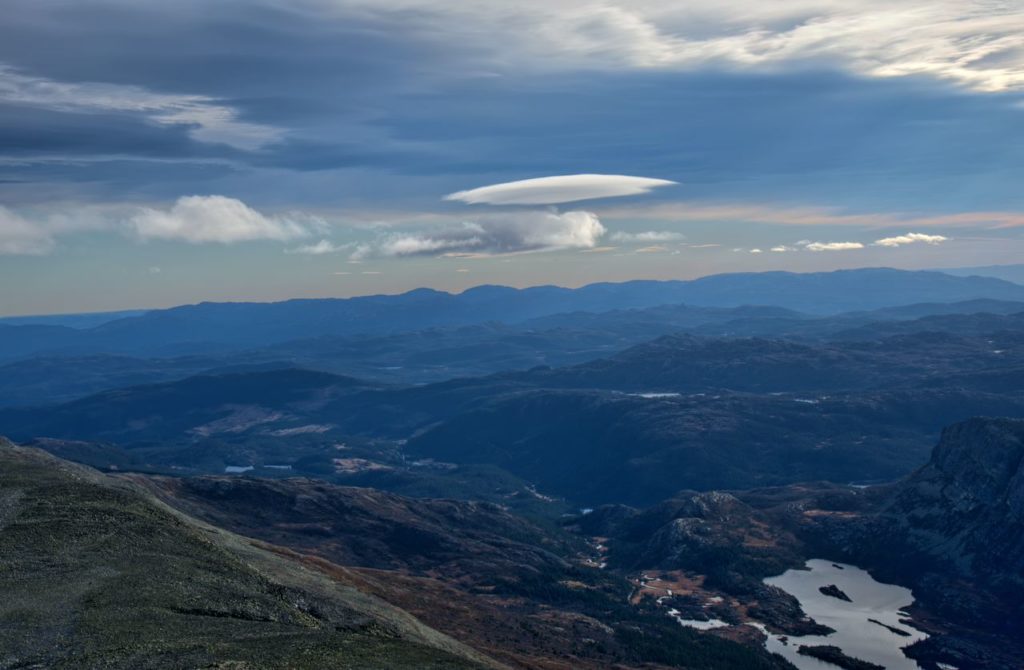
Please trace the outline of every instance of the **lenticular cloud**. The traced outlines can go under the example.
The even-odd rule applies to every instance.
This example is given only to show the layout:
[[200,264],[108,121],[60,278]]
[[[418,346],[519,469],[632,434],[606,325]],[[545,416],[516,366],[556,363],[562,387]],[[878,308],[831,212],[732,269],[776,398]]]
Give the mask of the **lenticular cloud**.
[[645,194],[658,187],[672,185],[677,183],[669,180],[619,175],[579,174],[575,175],[551,176],[496,184],[449,194],[444,199],[472,204],[511,205],[552,205],[584,200]]

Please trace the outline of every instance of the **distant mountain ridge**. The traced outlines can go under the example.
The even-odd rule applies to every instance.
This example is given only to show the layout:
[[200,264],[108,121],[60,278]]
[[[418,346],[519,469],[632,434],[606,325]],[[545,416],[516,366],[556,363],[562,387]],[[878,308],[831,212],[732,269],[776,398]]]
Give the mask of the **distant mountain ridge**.
[[112,321],[141,315],[150,310],[143,309],[102,312],[90,312],[80,313],[35,315],[0,317],[0,325],[16,326],[21,325],[38,325],[61,326],[79,329],[91,328]]
[[1024,284],[1024,264],[1004,264],[998,265],[956,268],[937,268],[936,271],[958,276],[974,276],[993,277],[1020,284]]
[[1024,302],[1024,286],[988,277],[958,277],[936,272],[873,268],[804,274],[777,272],[714,275],[688,281],[639,281],[592,284],[575,289],[547,286],[520,289],[498,286],[478,286],[457,295],[423,288],[398,295],[367,296],[344,299],[303,299],[272,303],[203,303],[153,311],[80,330],[59,326],[37,325],[13,326],[0,324],[0,361],[41,353],[122,353],[166,356],[234,350],[323,335],[383,334],[496,321],[515,323],[555,314],[577,311],[599,312],[683,303],[698,307],[735,307],[745,305],[767,305],[816,314],[830,314],[855,310],[869,310],[914,303],[949,302],[982,299]]
[[114,353],[42,354],[0,364],[0,407],[41,405],[71,400],[109,389],[175,380],[194,375],[300,367],[385,383],[422,384],[546,366],[561,367],[607,357],[635,345],[667,335],[691,334],[712,337],[757,337],[811,343],[824,340],[875,341],[897,334],[939,332],[968,337],[1024,329],[1024,302],[979,299],[950,303],[923,303],[819,317],[778,307],[751,306],[720,308],[676,304],[602,312],[565,312],[511,324],[498,322],[435,328],[376,336],[319,335],[251,349],[188,356],[144,357]]

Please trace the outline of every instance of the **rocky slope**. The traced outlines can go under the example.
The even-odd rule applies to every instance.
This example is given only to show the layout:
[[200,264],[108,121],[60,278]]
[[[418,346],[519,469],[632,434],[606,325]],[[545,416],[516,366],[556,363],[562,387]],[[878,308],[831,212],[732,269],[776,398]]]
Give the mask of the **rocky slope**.
[[891,500],[880,513],[877,527],[880,535],[911,550],[918,565],[931,565],[975,581],[1024,603],[1024,420],[978,418],[954,425],[944,431],[929,463],[898,486]]
[[584,543],[553,526],[546,530],[491,504],[409,499],[372,490],[340,487],[305,479],[268,480],[223,478],[174,479],[108,475],[6,442],[0,445],[0,668],[320,668],[519,668],[525,670],[706,668],[783,669],[787,663],[760,650],[687,630],[659,612],[628,604],[629,583],[624,577],[583,564]]
[[851,560],[886,580],[912,587],[918,602],[915,616],[933,635],[911,651],[923,662],[944,662],[960,668],[1017,668],[1024,651],[1024,523],[1024,421],[1001,418],[974,418],[946,428],[926,465],[896,484],[877,491],[873,502],[851,513],[838,511],[803,516],[801,533],[815,551]]
[[[702,599],[725,597],[725,605],[702,609],[728,621],[750,616],[783,630],[799,613],[786,598],[766,590],[759,580],[815,557],[843,561],[868,569],[877,580],[911,587],[917,602],[912,609],[914,625],[926,629],[932,637],[913,646],[909,653],[930,669],[942,662],[959,668],[1017,668],[1024,651],[1024,470],[1024,421],[1004,418],[974,418],[946,427],[927,464],[896,483],[864,489],[825,484],[799,485],[734,493],[685,493],[642,511],[607,506],[573,521],[582,533],[606,537],[611,566],[644,571],[683,571],[679,584],[698,584]],[[678,598],[669,602],[680,611],[699,618],[701,611]]]
[[852,517],[824,515],[807,524],[808,538],[887,575],[914,586],[931,607],[963,622],[979,622],[1024,633],[1024,420],[999,418],[974,418],[946,428],[927,465],[885,491],[882,501]]
[[492,582],[497,574],[509,578],[526,570],[534,574],[557,574],[569,567],[562,557],[573,553],[570,538],[549,533],[493,503],[408,498],[368,488],[337,486],[319,480],[292,478],[283,480],[225,477],[137,478],[140,483],[149,483],[166,501],[218,526],[249,536],[315,553],[341,565],[379,569],[404,570],[419,574],[442,573],[449,578],[477,575],[483,569],[483,578]]
[[0,668],[182,668],[205,667],[260,668],[468,668],[499,667],[495,662],[420,623],[409,614],[253,542],[175,512],[132,485],[59,460],[34,449],[21,448],[0,441]]
[[427,624],[514,667],[535,669],[661,667],[784,667],[758,648],[746,648],[682,628],[660,612],[631,606],[626,600],[631,586],[624,576],[583,563],[591,549],[584,540],[553,525],[540,526],[491,503],[409,498],[371,489],[333,485],[317,480],[297,478],[274,480],[230,477],[152,478],[133,475],[129,479],[153,491],[167,503],[218,526],[345,567],[345,579],[414,614]]

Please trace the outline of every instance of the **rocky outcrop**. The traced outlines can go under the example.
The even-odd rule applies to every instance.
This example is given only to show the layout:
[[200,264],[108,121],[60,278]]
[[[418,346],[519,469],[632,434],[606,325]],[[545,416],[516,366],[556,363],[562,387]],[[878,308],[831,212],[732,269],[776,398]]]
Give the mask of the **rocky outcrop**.
[[1024,421],[1000,418],[975,418],[946,427],[927,464],[897,484],[874,488],[861,506],[847,513],[802,514],[800,535],[819,554],[839,556],[870,570],[876,578],[911,587],[925,622],[937,616],[942,625],[930,627],[931,638],[913,646],[911,654],[922,661],[947,663],[962,668],[1018,668],[1024,637]]
[[138,479],[166,502],[206,521],[258,539],[320,555],[337,564],[380,569],[402,569],[418,573],[439,570],[449,576],[493,580],[495,575],[558,575],[570,567],[564,557],[572,555],[572,548],[559,538],[492,503],[410,498],[368,488],[336,486],[319,480],[296,478],[277,480],[220,476],[214,477]]
[[801,645],[798,650],[799,654],[819,659],[829,664],[848,670],[885,670],[883,666],[865,661],[846,655],[839,647],[826,645],[816,646]]
[[976,418],[951,426],[944,431],[929,463],[898,485],[870,529],[876,537],[885,541],[890,550],[900,546],[922,566],[941,568],[944,572],[970,579],[997,590],[1024,593],[1024,420]]
[[852,602],[851,598],[837,586],[831,583],[830,585],[819,587],[819,592],[825,595],[848,602]]

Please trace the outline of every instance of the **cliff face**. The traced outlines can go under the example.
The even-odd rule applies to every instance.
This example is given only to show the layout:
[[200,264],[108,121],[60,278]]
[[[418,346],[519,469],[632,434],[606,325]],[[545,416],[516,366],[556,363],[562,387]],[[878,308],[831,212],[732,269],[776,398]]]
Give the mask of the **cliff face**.
[[990,419],[978,418],[954,425],[946,430],[933,454],[932,461],[918,476],[925,476],[932,472],[942,476],[948,485],[947,492],[972,506],[985,505],[990,506],[1007,505],[1006,511],[1019,520],[1024,514],[1024,471],[1021,466],[1024,455],[1024,421],[1008,419]]
[[951,426],[944,431],[929,463],[897,486],[890,500],[881,511],[874,531],[892,548],[902,547],[927,565],[940,566],[962,577],[970,578],[990,587],[1024,593],[1024,420],[976,418]]
[[928,641],[915,647],[916,658],[949,663],[962,668],[1017,668],[1024,649],[1019,646],[1024,637],[1024,420],[974,418],[945,428],[928,464],[894,486],[875,512],[862,517],[863,525],[843,538],[857,560],[886,577],[912,587],[917,598],[929,611],[942,617],[946,629],[936,630]]

